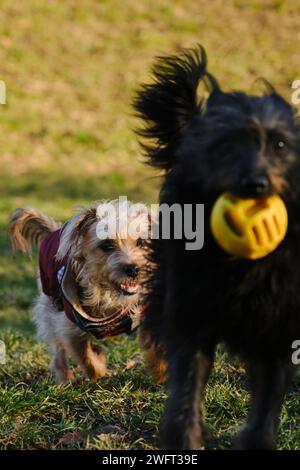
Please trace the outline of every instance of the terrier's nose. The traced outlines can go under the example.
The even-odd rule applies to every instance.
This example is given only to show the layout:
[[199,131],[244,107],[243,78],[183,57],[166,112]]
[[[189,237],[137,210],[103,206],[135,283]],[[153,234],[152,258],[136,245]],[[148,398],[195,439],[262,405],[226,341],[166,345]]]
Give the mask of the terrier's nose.
[[127,276],[133,278],[137,277],[138,274],[140,269],[139,269],[138,265],[134,264],[129,264],[124,266],[124,272],[126,275]]
[[270,187],[269,179],[265,176],[254,176],[252,177],[248,177],[243,179],[242,182],[242,187],[246,194],[253,197],[257,196],[261,196],[265,195],[268,191]]

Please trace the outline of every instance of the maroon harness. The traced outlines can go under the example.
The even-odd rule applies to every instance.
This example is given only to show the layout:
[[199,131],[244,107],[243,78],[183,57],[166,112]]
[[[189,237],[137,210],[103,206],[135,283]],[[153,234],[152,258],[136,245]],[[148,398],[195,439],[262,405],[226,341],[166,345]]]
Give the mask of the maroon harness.
[[92,317],[83,311],[78,298],[77,291],[77,287],[72,274],[72,270],[67,255],[62,261],[57,261],[56,257],[63,229],[62,228],[49,234],[41,243],[39,254],[39,263],[41,283],[43,292],[52,299],[54,305],[62,307],[69,320],[78,325],[81,330],[91,333],[98,339],[125,333],[129,334],[134,331],[133,318],[137,313],[137,305],[135,309],[130,305],[118,313],[102,319]]

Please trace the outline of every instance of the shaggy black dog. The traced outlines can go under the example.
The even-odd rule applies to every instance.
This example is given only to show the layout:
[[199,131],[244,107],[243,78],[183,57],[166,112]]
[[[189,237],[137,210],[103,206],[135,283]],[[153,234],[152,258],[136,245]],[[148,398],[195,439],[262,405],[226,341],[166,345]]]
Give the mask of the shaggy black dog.
[[[177,56],[159,58],[153,69],[153,82],[142,87],[135,100],[135,108],[146,124],[140,134],[148,139],[144,145],[150,164],[165,171],[159,202],[170,204],[205,203],[205,241],[203,249],[196,251],[185,250],[186,239],[152,240],[154,270],[150,283],[145,316],[144,331],[165,352],[168,365],[168,380],[169,396],[163,422],[162,437],[163,447],[170,449],[196,449],[203,445],[204,427],[202,403],[206,384],[212,368],[216,346],[222,342],[245,362],[251,385],[252,395],[249,414],[246,425],[235,441],[235,449],[270,449],[275,447],[279,423],[279,417],[285,394],[297,369],[292,362],[292,342],[300,336],[300,133],[294,109],[269,85],[262,96],[248,95],[242,92],[223,92],[217,82],[207,70],[205,51],[200,46],[192,50],[185,50]],[[253,261],[231,256],[218,247],[209,230],[209,218],[213,204],[222,192],[230,192],[240,197],[262,197],[276,193],[282,197],[288,210],[289,224],[287,236],[276,250],[264,258]],[[197,99],[197,88],[202,81],[208,92],[208,99]]]

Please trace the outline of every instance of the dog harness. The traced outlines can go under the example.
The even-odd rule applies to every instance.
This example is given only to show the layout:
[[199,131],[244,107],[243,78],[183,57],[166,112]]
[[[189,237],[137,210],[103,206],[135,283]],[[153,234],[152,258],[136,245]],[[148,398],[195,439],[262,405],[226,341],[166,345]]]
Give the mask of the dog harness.
[[71,265],[67,256],[60,261],[56,261],[56,253],[57,253],[63,229],[62,228],[49,234],[42,242],[40,246],[39,257],[39,263],[42,292],[51,298],[56,307],[64,310],[66,316],[82,330],[92,334],[98,339],[117,335],[123,333],[129,334],[136,329],[141,311],[140,307],[136,305],[130,305],[117,313],[101,319],[93,317],[88,314],[83,310],[78,297],[78,287],[75,280]]

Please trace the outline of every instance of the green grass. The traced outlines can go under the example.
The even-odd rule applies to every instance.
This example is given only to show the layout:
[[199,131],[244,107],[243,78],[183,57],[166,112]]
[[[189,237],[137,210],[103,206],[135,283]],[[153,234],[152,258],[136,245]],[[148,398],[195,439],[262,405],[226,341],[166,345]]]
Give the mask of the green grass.
[[[0,107],[0,335],[7,347],[7,363],[1,367],[0,410],[0,448],[61,448],[118,449],[141,448],[151,449],[157,446],[158,425],[165,398],[165,388],[154,384],[139,359],[142,351],[134,338],[122,337],[104,341],[110,367],[110,375],[96,383],[77,380],[76,384],[61,388],[55,386],[47,371],[49,357],[44,346],[34,340],[34,330],[30,317],[30,307],[35,294],[36,259],[12,258],[6,234],[7,218],[13,209],[21,205],[34,204],[56,218],[64,220],[71,216],[73,207],[95,199],[108,198],[126,194],[135,201],[156,202],[159,182],[144,165],[132,130],[137,124],[130,107],[133,94],[139,83],[147,78],[150,64],[155,55],[200,42],[207,48],[211,70],[225,89],[239,87],[253,92],[258,86],[254,82],[260,75],[271,81],[287,99],[291,93],[290,85],[299,72],[298,50],[295,45],[299,36],[298,2],[278,0],[253,1],[229,0],[168,1],[110,0],[74,0],[43,2],[36,0],[17,2],[2,0],[0,20],[0,78],[7,84],[7,104]],[[247,384],[242,370],[223,353],[219,352],[214,373],[207,389],[207,419],[214,436],[209,447],[229,448],[234,434],[246,416],[248,399]],[[283,408],[279,449],[300,449],[298,379]],[[127,369],[126,364],[134,358],[138,359],[136,368]]]

